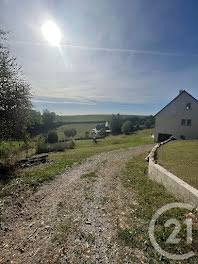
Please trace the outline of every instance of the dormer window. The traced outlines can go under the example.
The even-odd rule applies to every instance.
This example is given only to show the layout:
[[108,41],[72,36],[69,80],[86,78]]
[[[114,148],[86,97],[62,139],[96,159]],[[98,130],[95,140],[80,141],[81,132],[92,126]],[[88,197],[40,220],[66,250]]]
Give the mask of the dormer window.
[[187,103],[186,106],[186,110],[190,110],[191,108],[191,103]]

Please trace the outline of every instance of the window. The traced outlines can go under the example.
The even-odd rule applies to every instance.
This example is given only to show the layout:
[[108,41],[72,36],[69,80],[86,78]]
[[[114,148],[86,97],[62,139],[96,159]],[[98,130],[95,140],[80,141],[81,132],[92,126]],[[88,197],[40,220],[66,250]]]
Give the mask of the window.
[[185,126],[185,119],[182,119],[181,121],[181,125],[184,126]]
[[190,110],[191,108],[191,103],[187,103],[186,106],[186,110]]
[[191,119],[188,119],[187,122],[187,126],[191,126]]

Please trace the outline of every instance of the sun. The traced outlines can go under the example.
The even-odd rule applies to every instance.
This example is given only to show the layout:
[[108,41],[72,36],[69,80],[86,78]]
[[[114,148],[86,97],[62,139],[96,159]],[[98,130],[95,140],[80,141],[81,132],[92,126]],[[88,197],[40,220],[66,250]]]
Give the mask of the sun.
[[45,38],[50,44],[54,46],[58,46],[60,45],[61,37],[61,32],[59,28],[55,23],[51,21],[48,21],[44,23],[41,28],[43,34]]

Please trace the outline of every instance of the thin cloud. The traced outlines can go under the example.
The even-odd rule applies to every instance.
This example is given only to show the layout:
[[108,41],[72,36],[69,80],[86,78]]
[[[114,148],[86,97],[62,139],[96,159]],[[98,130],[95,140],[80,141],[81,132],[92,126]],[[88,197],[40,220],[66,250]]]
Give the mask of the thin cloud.
[[[198,54],[186,53],[165,52],[161,51],[151,50],[140,50],[134,49],[116,48],[97,47],[96,47],[80,45],[66,44],[61,44],[60,47],[72,48],[76,49],[85,50],[95,51],[102,52],[100,51],[111,52],[123,53],[138,54],[145,55],[164,56],[177,56],[175,57],[187,56],[198,57]],[[9,42],[22,45],[28,45],[49,46],[49,44],[45,42],[39,42],[21,41],[14,40],[12,41],[7,41]]]
[[88,102],[84,101],[86,102],[80,101],[63,101],[64,104],[72,104],[85,105],[96,105],[96,103],[95,102],[91,102],[87,101]]
[[37,103],[44,103],[55,104],[58,102],[46,100],[42,99],[44,100],[40,99],[31,99],[32,102]]

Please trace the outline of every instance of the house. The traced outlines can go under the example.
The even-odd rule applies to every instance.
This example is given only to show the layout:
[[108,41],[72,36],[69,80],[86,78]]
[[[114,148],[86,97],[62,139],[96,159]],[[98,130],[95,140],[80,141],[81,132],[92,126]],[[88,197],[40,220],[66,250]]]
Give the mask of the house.
[[198,139],[198,100],[196,99],[187,92],[185,90],[181,90],[178,96],[174,99],[155,115],[155,122],[154,139],[157,143],[165,140],[171,136],[177,139]]

